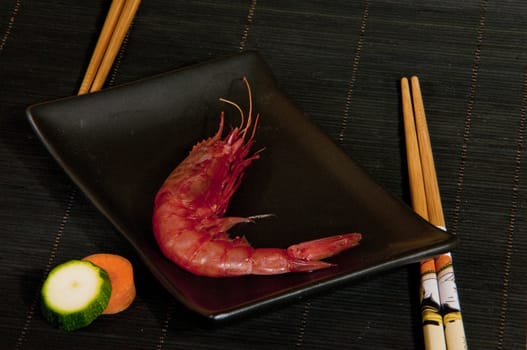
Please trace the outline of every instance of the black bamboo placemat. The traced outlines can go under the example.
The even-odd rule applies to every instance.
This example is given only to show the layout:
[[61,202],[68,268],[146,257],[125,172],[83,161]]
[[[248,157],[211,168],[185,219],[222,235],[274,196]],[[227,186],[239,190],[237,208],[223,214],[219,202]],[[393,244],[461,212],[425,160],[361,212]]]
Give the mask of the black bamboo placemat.
[[[452,252],[469,348],[525,349],[527,273],[526,237],[527,177],[524,148],[527,111],[527,5],[522,1],[331,1],[178,1],[144,0],[107,81],[109,87],[244,50],[257,50],[267,60],[283,90],[354,159],[392,193],[408,202],[408,192],[398,80],[403,76],[418,75],[421,81],[447,225],[462,243]],[[22,0],[0,1],[0,182],[0,278],[3,298],[0,319],[0,336],[6,349],[134,348],[141,349],[249,349],[288,348],[423,349],[418,301],[418,267],[405,267],[224,324],[209,325],[177,303],[147,272],[130,246],[75,187],[34,136],[23,113],[29,104],[76,94],[111,1],[42,2]],[[38,297],[41,283],[51,267],[65,260],[103,251],[126,255],[135,265],[138,295],[132,307],[121,314],[101,318],[87,328],[71,333],[55,330],[42,319]]]

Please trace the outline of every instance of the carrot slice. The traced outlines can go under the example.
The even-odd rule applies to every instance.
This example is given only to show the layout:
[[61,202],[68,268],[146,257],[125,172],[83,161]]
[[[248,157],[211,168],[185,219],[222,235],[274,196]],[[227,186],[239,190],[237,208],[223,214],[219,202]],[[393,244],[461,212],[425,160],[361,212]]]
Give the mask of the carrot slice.
[[136,297],[136,290],[134,282],[133,270],[132,265],[129,260],[119,255],[104,253],[99,253],[97,254],[90,255],[82,259],[89,261],[103,269],[108,273],[112,287],[112,290],[109,302],[102,314],[114,314],[122,311],[128,308]]

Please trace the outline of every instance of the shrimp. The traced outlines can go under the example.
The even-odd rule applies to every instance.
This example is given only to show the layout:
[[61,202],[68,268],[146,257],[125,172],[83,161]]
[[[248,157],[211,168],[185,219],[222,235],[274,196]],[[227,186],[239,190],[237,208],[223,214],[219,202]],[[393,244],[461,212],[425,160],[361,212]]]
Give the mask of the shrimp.
[[232,128],[226,136],[222,137],[224,125],[224,112],[221,113],[219,127],[215,135],[196,144],[185,159],[172,171],[156,195],[154,202],[152,225],[155,238],[163,254],[180,267],[196,275],[212,277],[224,277],[246,275],[267,275],[316,270],[330,267],[334,265],[320,260],[334,255],[359,244],[361,233],[351,233],[338,235],[295,244],[285,249],[279,248],[255,248],[243,237],[230,238],[228,230],[237,224],[253,222],[256,217],[224,217],[231,197],[240,184],[245,170],[252,162],[260,157],[260,151],[250,154],[258,121],[259,115],[252,121],[252,97],[249,82],[243,77],[249,96],[249,112],[246,119],[242,110],[236,103],[224,99],[220,100],[233,106],[239,111],[242,119],[240,126]]

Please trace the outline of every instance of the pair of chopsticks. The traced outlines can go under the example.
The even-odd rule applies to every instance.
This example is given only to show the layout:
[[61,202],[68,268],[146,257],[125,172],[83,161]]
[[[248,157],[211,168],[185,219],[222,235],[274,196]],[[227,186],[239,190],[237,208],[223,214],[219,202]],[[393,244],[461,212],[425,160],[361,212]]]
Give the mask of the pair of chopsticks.
[[79,95],[100,90],[104,84],[134,17],[141,1],[139,0],[113,0],[106,18],[103,27],[80,88],[78,94]]
[[[442,229],[446,229],[429,134],[425,114],[423,101],[418,78],[414,76],[410,78],[411,89],[407,78],[401,78],[402,103],[408,167],[412,204],[414,211],[432,224]],[[421,262],[421,309],[425,346],[426,350],[437,350],[444,349],[455,350],[468,349],[467,345],[455,281],[451,254],[447,253],[434,258]]]

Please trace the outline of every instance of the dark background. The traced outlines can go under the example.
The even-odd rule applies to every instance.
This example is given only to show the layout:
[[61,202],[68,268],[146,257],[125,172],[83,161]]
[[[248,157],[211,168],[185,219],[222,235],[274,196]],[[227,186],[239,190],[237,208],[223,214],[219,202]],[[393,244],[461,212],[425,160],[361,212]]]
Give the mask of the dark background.
[[[281,88],[354,159],[392,193],[409,202],[400,99],[399,78],[417,74],[421,81],[447,225],[462,243],[452,252],[469,347],[473,349],[525,349],[527,279],[526,272],[526,184],[525,125],[527,114],[527,4],[523,1],[395,1],[383,0],[349,1],[152,1],[143,1],[106,84],[113,86],[245,50],[258,50],[271,67]],[[154,280],[125,241],[64,174],[34,135],[24,115],[27,105],[76,94],[111,1],[50,1],[2,0],[0,6],[0,277],[1,289],[0,338],[8,349],[132,348],[143,349],[248,349],[289,348],[423,349],[418,302],[418,267],[408,266],[223,324],[210,325],[186,310]],[[135,264],[138,295],[132,307],[119,315],[100,318],[89,327],[70,334],[52,328],[42,318],[38,299],[40,286],[50,268],[62,261],[102,251],[125,255]]]

